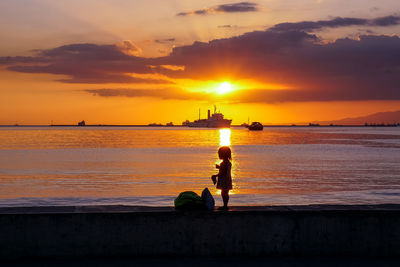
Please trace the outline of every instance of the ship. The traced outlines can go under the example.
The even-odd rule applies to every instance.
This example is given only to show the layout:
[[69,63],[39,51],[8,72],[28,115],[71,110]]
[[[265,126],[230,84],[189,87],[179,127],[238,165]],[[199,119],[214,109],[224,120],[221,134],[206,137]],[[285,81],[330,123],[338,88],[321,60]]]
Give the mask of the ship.
[[199,112],[199,119],[192,122],[188,122],[184,123],[189,127],[208,128],[230,128],[232,120],[226,119],[224,119],[224,115],[221,113],[216,111],[216,106],[214,106],[214,113],[210,115],[210,110],[208,110],[208,114],[207,119],[201,119],[200,116],[200,109]]
[[259,122],[253,122],[252,124],[248,126],[248,129],[254,131],[262,131],[263,129],[263,125]]

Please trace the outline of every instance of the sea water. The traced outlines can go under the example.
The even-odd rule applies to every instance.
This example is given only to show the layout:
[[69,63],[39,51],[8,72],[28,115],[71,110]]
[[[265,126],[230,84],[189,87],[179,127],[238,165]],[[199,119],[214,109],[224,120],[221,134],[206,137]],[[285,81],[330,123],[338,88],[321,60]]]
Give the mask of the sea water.
[[310,204],[367,204],[400,203],[400,127],[265,127],[263,131],[249,131],[245,128],[235,127],[228,129],[206,129],[179,127],[0,127],[0,206],[94,205],[109,205],[113,204],[157,206],[172,206],[174,199],[180,192],[190,190],[199,193],[207,186],[216,199],[217,205],[221,204],[219,193],[212,184],[211,175],[216,173],[215,164],[219,162],[216,150],[223,145],[231,146],[233,155],[232,168],[233,188],[230,201],[230,205],[287,205]]

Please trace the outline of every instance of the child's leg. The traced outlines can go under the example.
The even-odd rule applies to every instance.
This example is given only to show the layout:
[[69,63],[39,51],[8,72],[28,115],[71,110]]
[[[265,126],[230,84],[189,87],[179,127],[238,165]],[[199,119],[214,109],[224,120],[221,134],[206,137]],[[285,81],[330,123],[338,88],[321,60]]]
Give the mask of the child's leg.
[[225,207],[229,206],[228,205],[229,197],[229,190],[221,190],[221,195],[223,200],[224,206]]

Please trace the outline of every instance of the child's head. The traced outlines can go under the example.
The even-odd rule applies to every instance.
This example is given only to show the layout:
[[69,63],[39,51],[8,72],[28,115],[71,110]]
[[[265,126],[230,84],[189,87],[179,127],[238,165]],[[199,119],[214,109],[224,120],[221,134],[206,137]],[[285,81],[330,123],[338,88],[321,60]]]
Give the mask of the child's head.
[[232,159],[231,156],[231,149],[227,146],[223,146],[219,148],[218,152],[219,158],[223,160],[228,160],[226,159],[230,160]]

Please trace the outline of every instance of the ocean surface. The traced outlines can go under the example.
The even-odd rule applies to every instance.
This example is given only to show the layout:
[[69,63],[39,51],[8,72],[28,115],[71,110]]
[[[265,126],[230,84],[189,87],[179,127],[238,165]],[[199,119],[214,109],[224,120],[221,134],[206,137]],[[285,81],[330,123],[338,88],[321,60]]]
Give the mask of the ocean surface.
[[198,129],[179,127],[0,127],[0,206],[94,205],[122,204],[126,205],[173,206],[173,200],[180,192],[190,190],[200,194],[205,187],[209,188],[216,200],[216,205],[221,205],[221,199],[210,178],[217,171],[214,164],[219,163],[216,150],[222,145],[230,145],[233,153],[232,170],[234,188],[231,192],[230,205],[288,205],[311,204],[367,204],[400,203],[400,127],[266,127],[262,132],[250,131],[240,127],[228,129]]

